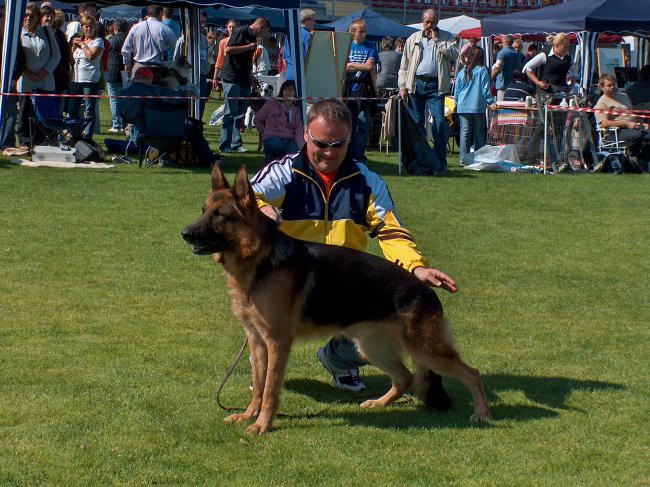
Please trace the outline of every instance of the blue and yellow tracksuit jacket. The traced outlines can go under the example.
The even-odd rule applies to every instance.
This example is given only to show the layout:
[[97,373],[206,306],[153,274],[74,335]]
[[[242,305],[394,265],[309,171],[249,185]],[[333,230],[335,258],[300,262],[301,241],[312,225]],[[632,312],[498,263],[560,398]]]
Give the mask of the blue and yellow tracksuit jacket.
[[288,155],[267,165],[254,176],[251,182],[260,207],[270,204],[280,209],[282,218],[281,230],[293,237],[302,240],[342,246],[365,251],[367,243],[366,234],[378,238],[379,244],[386,258],[410,271],[418,267],[427,265],[410,232],[402,226],[395,211],[387,186],[383,180],[364,165],[347,157],[339,168],[328,198],[321,179],[309,163],[304,150],[298,153]]

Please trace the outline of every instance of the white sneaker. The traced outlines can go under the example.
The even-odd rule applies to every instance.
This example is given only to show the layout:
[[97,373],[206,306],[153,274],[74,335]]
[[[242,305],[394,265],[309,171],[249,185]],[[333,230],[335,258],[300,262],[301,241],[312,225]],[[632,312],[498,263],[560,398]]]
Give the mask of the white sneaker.
[[108,129],[108,132],[113,133],[118,133],[122,131],[122,130],[117,128],[111,127],[112,128]]
[[247,152],[247,149],[243,146],[239,146],[238,148],[237,146],[236,152],[243,153]]
[[360,392],[366,389],[365,384],[360,380],[358,368],[347,369],[345,370],[336,369],[333,367],[326,354],[324,348],[320,348],[317,352],[317,356],[320,362],[323,366],[333,377],[334,385],[338,388],[355,392]]

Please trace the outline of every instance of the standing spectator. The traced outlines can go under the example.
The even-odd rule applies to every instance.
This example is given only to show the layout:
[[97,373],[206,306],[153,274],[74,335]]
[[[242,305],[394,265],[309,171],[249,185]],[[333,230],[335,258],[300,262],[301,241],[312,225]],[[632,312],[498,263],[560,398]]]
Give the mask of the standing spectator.
[[[49,28],[40,26],[40,11],[34,2],[29,2],[26,7],[26,11],[21,32],[20,41],[24,56],[24,63],[17,84],[17,92],[26,94],[39,90],[51,92],[55,90],[54,72],[60,61],[61,55],[54,35]],[[30,141],[29,128],[29,119],[33,112],[30,96],[21,96],[19,100],[19,108],[16,128],[21,150],[28,150]]]
[[279,48],[277,38],[274,36],[268,36],[264,38],[264,46],[267,50],[270,61],[271,68],[268,74],[271,75],[275,75],[279,73],[278,66]]
[[520,58],[520,64],[522,68],[526,61],[526,60],[525,56],[522,51],[523,43],[521,38],[519,37],[518,37],[513,39],[513,41],[512,48],[519,54]]
[[225,49],[234,30],[240,26],[239,20],[233,19],[229,19],[226,25],[226,36],[220,41],[215,65],[215,69],[212,80],[213,88],[217,91],[221,91],[221,88],[219,78],[225,59]]
[[527,50],[527,54],[524,57],[524,64],[531,60],[534,57],[538,54],[538,49],[536,43],[532,43],[528,46]]
[[[0,150],[7,148],[11,148],[15,147],[16,140],[15,135],[15,131],[18,108],[17,110],[18,97],[14,96],[7,96],[5,99],[5,110],[2,121],[2,131],[0,134]],[[10,85],[10,92],[16,93],[16,83],[22,69],[20,65],[24,65],[24,54],[21,47],[17,53],[16,64]],[[0,52],[4,53],[3,46],[4,34],[5,8],[3,4],[0,8]]]
[[395,45],[392,37],[383,37],[381,44],[381,51],[378,55],[379,59],[379,70],[377,76],[377,88],[380,94],[383,90],[393,89],[398,89],[398,74],[402,55],[394,49]]
[[254,122],[255,126],[262,138],[266,162],[278,159],[287,154],[297,152],[304,142],[301,107],[295,99],[296,89],[294,80],[286,80],[279,89],[279,96],[270,98],[255,115]]
[[139,67],[149,67],[154,71],[167,63],[170,59],[168,55],[169,51],[174,49],[178,38],[170,28],[161,22],[163,9],[160,5],[150,5],[147,9],[147,18],[132,27],[126,37],[122,50],[124,64],[127,71],[133,72]]
[[[206,36],[207,32],[207,14],[201,11],[200,22],[201,33],[199,37],[199,49],[200,85],[199,114],[199,120],[202,120],[205,108],[205,102],[210,93],[211,84],[211,80],[208,76],[210,65],[208,61],[209,49],[208,40]],[[175,46],[173,59],[177,59],[181,56],[186,55],[185,50],[185,39],[184,34],[177,41]]]
[[515,70],[520,70],[522,67],[521,63],[522,59],[521,53],[517,52],[512,48],[513,38],[511,35],[505,35],[501,38],[503,47],[496,56],[496,61],[492,69],[492,79],[495,80],[495,87],[497,91],[497,100],[502,102],[506,88],[512,80],[512,76]]
[[242,143],[240,132],[236,125],[236,118],[244,115],[248,105],[248,101],[244,99],[237,100],[232,98],[245,98],[250,96],[252,86],[254,81],[252,74],[253,52],[257,49],[256,37],[265,36],[269,29],[269,20],[263,17],[259,17],[249,26],[243,26],[235,29],[226,46],[224,65],[220,74],[222,80],[225,100],[222,124],[220,150],[222,152],[247,152]]
[[[104,50],[104,40],[96,35],[97,29],[97,21],[92,17],[82,17],[81,24],[85,38],[73,37],[73,45],[74,72],[70,93],[77,95],[98,95],[100,88],[100,81],[102,68],[101,63],[101,57]],[[85,113],[84,118],[92,118],[92,121],[86,129],[85,136],[92,139],[96,122],[94,114],[99,100],[94,97],[84,97]],[[71,117],[80,118],[80,111],[81,99],[75,97],[69,101],[69,112]]]
[[49,3],[43,3],[41,7],[41,25],[50,29],[55,38],[60,53],[61,59],[54,72],[55,88],[54,92],[62,94],[67,93],[69,87],[70,55],[65,35],[60,29],[62,23],[56,21],[56,15],[54,10]]
[[[181,35],[181,27],[179,23],[173,20],[174,12],[174,8],[163,8],[162,17],[161,23],[166,26],[170,28],[173,32],[177,40]],[[168,60],[172,59],[174,54],[173,49],[168,50],[167,58]]]
[[[313,29],[316,23],[316,12],[311,9],[303,9],[300,14],[301,20],[301,36],[303,51],[303,55],[306,57]],[[290,50],[289,39],[288,36],[285,40],[283,54],[283,59],[286,65],[286,80],[295,80],[296,78],[295,64],[294,59]]]
[[[351,24],[349,30],[353,37],[346,69],[346,88],[344,96],[351,97],[377,97],[376,79],[377,75],[376,66],[379,60],[378,55],[372,44],[366,41],[367,29],[364,19],[354,19]],[[366,163],[365,150],[369,136],[369,128],[371,115],[370,104],[367,100],[350,100],[346,103],[352,114],[352,136],[349,149],[352,157],[362,162]]]
[[206,36],[208,43],[208,63],[209,67],[208,72],[208,81],[212,86],[212,80],[214,76],[216,59],[217,54],[218,50],[218,45],[216,35],[213,31],[209,31]]
[[460,53],[459,61],[461,65],[467,65],[469,60],[469,56],[473,48],[477,46],[478,40],[476,37],[473,37],[468,40],[468,43],[461,48]]
[[459,55],[458,39],[444,40],[443,35],[437,28],[436,10],[429,9],[422,12],[423,30],[416,32],[409,37],[406,42],[400,68],[399,75],[400,96],[405,101],[408,97],[409,111],[424,134],[425,126],[425,107],[433,118],[432,134],[434,141],[434,149],[438,162],[433,161],[438,173],[443,173],[447,171],[446,155],[447,127],[444,116],[444,105],[445,95],[451,91],[451,63],[455,62]]
[[113,97],[121,95],[123,83],[122,76],[122,72],[125,68],[121,52],[129,27],[128,22],[123,19],[114,21],[113,26],[114,33],[109,40],[109,55],[108,68],[106,76],[107,91],[110,97],[110,106],[112,118],[112,125],[108,132],[116,133],[121,131],[125,128],[118,111],[117,106],[118,99]]
[[256,75],[267,75],[271,69],[271,65],[269,55],[264,44],[264,37],[257,38],[258,45],[253,55],[253,73]]
[[484,50],[479,47],[474,47],[469,55],[467,64],[461,69],[456,80],[455,100],[460,123],[460,139],[459,158],[462,166],[468,164],[468,156],[472,142],[476,151],[485,145],[486,139],[486,119],[485,114],[487,105],[493,110],[497,107],[490,90],[490,76],[484,64]]
[[[538,88],[537,94],[551,94],[561,92],[568,92],[570,88],[567,81],[572,64],[572,60],[569,50],[569,41],[566,34],[561,33],[556,35],[552,38],[552,46],[545,49],[526,64],[523,69],[526,74]],[[543,68],[539,76],[534,73],[537,68]]]
[[404,49],[405,41],[403,38],[399,37],[398,37],[395,42],[395,49],[398,53],[402,54]]
[[[88,16],[97,19],[98,10],[97,8],[97,4],[93,2],[86,2],[78,5],[78,16],[77,20],[68,23],[65,32],[67,40],[70,43],[75,35],[82,34],[81,20],[84,16]],[[103,38],[105,35],[105,30],[103,24],[98,23],[97,28],[97,37]]]

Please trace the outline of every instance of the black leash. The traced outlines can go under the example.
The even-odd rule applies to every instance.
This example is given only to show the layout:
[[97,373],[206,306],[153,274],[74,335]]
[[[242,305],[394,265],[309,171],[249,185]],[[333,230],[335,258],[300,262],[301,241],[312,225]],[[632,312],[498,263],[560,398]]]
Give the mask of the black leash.
[[[225,411],[244,411],[246,407],[233,407],[225,406],[221,403],[220,396],[223,389],[228,380],[231,376],[235,368],[241,359],[247,346],[247,338],[245,337],[241,347],[233,362],[227,370],[218,388],[216,395],[216,402],[221,409]],[[296,415],[278,413],[275,417],[294,418],[302,418],[307,419],[317,417],[341,401],[337,400],[319,411],[315,413]],[[412,402],[413,398],[404,398],[395,402],[395,404],[403,404]],[[358,402],[374,397],[374,395],[366,395],[364,396],[358,397]]]

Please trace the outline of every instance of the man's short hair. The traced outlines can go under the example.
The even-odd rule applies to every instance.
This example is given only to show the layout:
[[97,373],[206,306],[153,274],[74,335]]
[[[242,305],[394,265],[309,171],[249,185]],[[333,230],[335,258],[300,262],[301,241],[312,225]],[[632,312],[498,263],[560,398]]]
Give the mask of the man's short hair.
[[58,29],[61,29],[65,22],[65,13],[60,9],[55,9],[54,12],[54,19],[53,26]]
[[147,9],[147,13],[148,17],[159,17],[161,16],[163,11],[163,7],[159,5],[149,5]]
[[613,75],[609,73],[604,73],[599,77],[598,84],[599,88],[603,88],[605,81],[609,81],[613,83],[616,87],[617,85],[617,81],[614,75]]
[[511,46],[513,42],[513,36],[511,35],[503,35],[501,38],[502,45],[509,46]]
[[174,9],[172,8],[163,8],[163,15],[167,18],[171,19],[173,17],[174,13]]
[[129,25],[128,21],[125,19],[119,19],[114,22],[114,27],[116,32],[121,33],[128,33]]
[[321,118],[326,122],[330,124],[337,124],[344,123],[350,130],[352,126],[352,118],[349,108],[342,102],[335,99],[325,99],[318,102],[311,106],[307,116],[307,126],[309,126],[314,119]]
[[422,20],[424,20],[424,18],[427,14],[432,15],[435,17],[433,18],[437,18],[437,14],[435,10],[433,9],[427,9],[422,12]]
[[309,20],[315,20],[316,18],[316,13],[314,10],[310,9],[302,9],[300,13],[300,19],[301,23],[303,23]]

